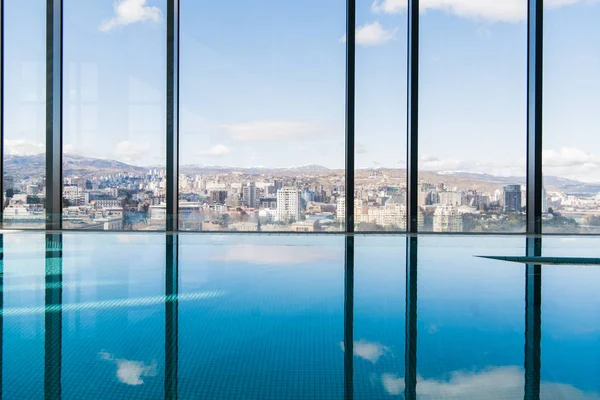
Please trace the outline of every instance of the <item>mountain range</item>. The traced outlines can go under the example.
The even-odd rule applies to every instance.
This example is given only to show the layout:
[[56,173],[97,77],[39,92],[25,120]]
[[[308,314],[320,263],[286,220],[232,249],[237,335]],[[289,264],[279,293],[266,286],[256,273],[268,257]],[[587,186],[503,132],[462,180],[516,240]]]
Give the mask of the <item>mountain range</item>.
[[[443,171],[420,171],[420,178],[433,184],[444,182],[448,188],[456,187],[465,189],[472,188],[482,191],[492,191],[506,184],[525,184],[525,177],[508,177],[469,172]],[[115,160],[91,158],[72,154],[64,154],[63,159],[63,171],[64,175],[87,177],[120,173],[128,174],[143,175],[150,169],[156,169],[162,167],[143,167],[132,165]],[[261,166],[244,168],[238,167],[194,165],[180,165],[180,172],[187,174],[198,174],[233,173],[248,175],[263,175],[282,176],[344,174],[342,169],[330,169],[320,165],[310,164],[303,166],[284,168],[266,168]],[[45,154],[23,156],[19,155],[6,155],[4,161],[4,173],[13,176],[18,180],[28,177],[43,176],[45,172]],[[600,193],[600,183],[588,183],[552,176],[544,176],[546,190],[573,193]],[[400,177],[406,174],[404,169],[380,168],[376,169],[360,169],[355,172],[357,181],[376,175],[385,175],[393,177]]]

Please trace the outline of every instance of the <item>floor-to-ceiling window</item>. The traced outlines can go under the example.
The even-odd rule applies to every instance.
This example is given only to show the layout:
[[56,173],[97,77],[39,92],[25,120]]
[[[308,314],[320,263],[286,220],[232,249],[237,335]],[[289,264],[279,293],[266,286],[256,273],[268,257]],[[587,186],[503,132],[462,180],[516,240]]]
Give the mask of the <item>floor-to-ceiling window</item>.
[[166,196],[165,152],[166,38],[166,0],[141,1],[129,0],[114,1],[110,0],[64,0],[63,116],[63,228],[68,229],[126,230],[160,230],[165,228]]
[[543,170],[544,176],[543,203],[543,232],[548,233],[600,233],[600,115],[597,110],[600,102],[600,43],[597,39],[600,33],[598,22],[600,15],[600,3],[589,1],[571,1],[569,6],[557,7],[559,2],[547,2],[544,11],[544,59]]
[[343,218],[338,218],[338,204],[344,193],[344,139],[345,1],[277,1],[273,0],[225,2],[186,0],[180,2],[181,17],[180,68],[180,162],[179,191],[180,229],[210,231],[340,231],[343,227]]
[[406,230],[406,76],[406,43],[407,21],[405,12],[390,12],[377,2],[366,0],[358,0],[356,6],[356,100],[355,123],[355,191],[354,220],[357,231],[402,231]]
[[[422,231],[445,232],[523,232],[525,227],[526,104],[527,52],[527,0],[502,1],[484,0],[471,2],[434,0],[422,3],[420,16],[419,145],[419,167],[418,202],[420,213],[419,227]],[[383,0],[380,7],[389,12],[403,12],[403,3],[389,0]]]
[[4,147],[3,226],[9,228],[43,228],[45,217],[45,107],[46,85],[45,79],[46,41],[46,2],[42,0],[25,1],[15,0],[5,0],[3,4],[4,8],[4,74],[3,79]]

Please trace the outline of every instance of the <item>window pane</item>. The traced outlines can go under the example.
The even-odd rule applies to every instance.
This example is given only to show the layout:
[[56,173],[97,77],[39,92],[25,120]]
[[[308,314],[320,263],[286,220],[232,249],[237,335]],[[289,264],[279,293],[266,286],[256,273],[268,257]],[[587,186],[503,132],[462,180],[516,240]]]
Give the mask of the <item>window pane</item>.
[[131,230],[157,230],[165,228],[165,134],[166,0],[147,2],[128,2],[129,6],[110,0],[81,1],[77,0],[64,0],[64,121],[63,224],[66,229]]
[[345,29],[345,0],[324,1],[317,0],[289,1],[264,0],[219,2],[204,0],[187,0],[182,2],[181,26],[180,197],[180,225],[183,230],[276,231],[328,231],[341,229],[341,223],[336,220],[336,199],[342,196],[344,183],[344,139],[345,47],[342,40]]
[[45,223],[45,107],[46,5],[44,0],[23,1],[19,0],[7,0],[3,3],[5,8],[4,29],[4,75],[3,79],[4,91],[4,182],[3,215],[5,228],[43,228]]
[[385,231],[406,231],[406,68],[407,58],[406,43],[407,21],[405,13],[383,13],[376,7],[372,6],[373,1],[359,0],[357,4],[356,47],[356,100],[355,199],[355,221],[356,229],[362,231],[387,230]]
[[526,139],[527,0],[507,2],[495,0],[480,0],[476,2],[451,1],[426,3],[421,13],[419,155],[419,206],[424,218],[420,230],[442,232],[524,232]]
[[580,1],[571,5],[559,8],[548,5],[544,12],[544,101],[543,127],[544,131],[543,150],[544,177],[543,228],[545,233],[600,233],[600,117],[597,106],[600,102],[600,78],[598,74],[600,67],[600,45],[598,41],[598,21],[600,17],[600,3]]

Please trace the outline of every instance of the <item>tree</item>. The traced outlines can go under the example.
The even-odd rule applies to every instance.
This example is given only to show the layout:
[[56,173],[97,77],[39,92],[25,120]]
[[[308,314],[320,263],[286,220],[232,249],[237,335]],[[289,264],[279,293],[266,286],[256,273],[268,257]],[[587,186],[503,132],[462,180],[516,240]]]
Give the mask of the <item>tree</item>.
[[70,200],[63,197],[63,207],[68,207],[72,206],[72,204]]
[[600,216],[596,215],[594,215],[586,218],[587,224],[591,225],[592,226],[600,226]]
[[220,225],[223,227],[227,227],[227,226],[229,222],[229,218],[230,220],[229,214],[222,214],[220,217]]
[[15,192],[13,188],[8,188],[6,191],[6,196],[7,198],[11,198],[14,197]]

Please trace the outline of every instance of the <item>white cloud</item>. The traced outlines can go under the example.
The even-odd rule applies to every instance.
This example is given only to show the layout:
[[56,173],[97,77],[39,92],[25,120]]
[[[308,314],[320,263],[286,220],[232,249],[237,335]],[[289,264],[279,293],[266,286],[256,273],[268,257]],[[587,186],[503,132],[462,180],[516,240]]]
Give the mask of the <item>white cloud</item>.
[[143,377],[152,377],[157,375],[157,364],[154,360],[151,365],[147,365],[141,361],[137,361],[115,358],[110,354],[106,352],[99,352],[101,359],[114,362],[117,367],[116,375],[118,380],[122,383],[133,386],[138,386],[144,383]]
[[545,166],[556,167],[560,167],[581,166],[589,163],[600,164],[600,156],[593,155],[583,150],[569,147],[562,147],[558,150],[543,150],[543,162]]
[[[456,371],[451,373],[448,381],[429,379],[417,378],[417,396],[421,399],[461,399],[465,398],[474,399],[488,398],[493,392],[494,398],[510,399],[523,398],[524,392],[524,372],[522,368],[517,366],[506,366],[502,367],[494,367],[475,373]],[[595,393],[582,391],[571,385],[548,382],[542,382],[540,388],[540,400],[547,400],[561,398],[572,400],[600,400],[600,395]],[[404,378],[389,374],[382,374],[382,384],[389,395],[400,395],[404,389]]]
[[76,148],[74,144],[70,144],[70,143],[68,144],[63,144],[63,153],[68,154],[75,154],[76,152]]
[[525,159],[511,160],[505,163],[498,163],[487,161],[479,161],[465,160],[457,158],[446,158],[442,159],[438,157],[424,154],[419,155],[419,168],[424,171],[453,172],[464,172],[488,174],[498,176],[525,176]]
[[[390,351],[389,347],[385,346],[380,343],[375,342],[371,342],[361,339],[361,340],[353,342],[353,354],[366,360],[374,364],[378,361],[379,358]],[[343,352],[345,349],[344,342],[340,342],[340,346]]]
[[[481,20],[511,22],[518,22],[524,20],[527,14],[527,1],[521,0],[420,0],[420,11],[423,12],[429,10],[439,10],[462,17]],[[399,13],[407,9],[408,0],[374,0],[371,7],[373,12],[378,13]],[[574,4],[580,2],[595,2],[598,0],[545,0],[545,7],[559,7]]]
[[147,0],[116,0],[113,6],[115,14],[112,18],[103,21],[98,28],[101,31],[108,31],[116,27],[144,21],[151,21],[157,23],[160,21],[161,16],[161,12],[158,7],[146,5]]
[[357,142],[355,150],[356,154],[364,154],[368,153],[368,151],[365,145]]
[[600,182],[600,156],[588,152],[580,149],[569,147],[562,147],[558,150],[550,149],[543,151],[543,157],[544,173],[548,175],[588,182]]
[[274,265],[290,265],[311,263],[320,260],[326,260],[335,259],[335,254],[329,248],[323,247],[311,247],[310,250],[305,246],[270,246],[248,245],[235,245],[229,246],[227,252],[214,257],[213,260],[232,262],[241,262],[253,264]]
[[121,141],[116,145],[115,152],[116,158],[125,162],[136,162],[140,160],[145,157],[150,149],[149,143],[138,143],[130,141]]
[[[398,28],[394,28],[393,30],[386,30],[377,20],[375,22],[361,26],[356,29],[355,38],[357,44],[367,46],[372,46],[382,44],[395,38]],[[346,42],[346,35],[342,35],[341,42]]]
[[202,156],[218,157],[221,156],[227,155],[231,153],[231,151],[227,146],[220,144],[213,146],[209,149],[204,151],[200,151],[198,154]]
[[40,154],[45,152],[45,146],[43,143],[26,140],[11,140],[5,139],[5,155],[15,155],[19,156],[32,155]]
[[222,124],[219,127],[225,130],[233,139],[241,141],[260,141],[283,140],[298,139],[314,137],[325,132],[325,127],[319,124],[305,122],[268,120],[229,124]]

